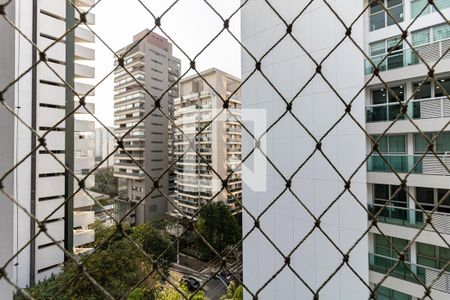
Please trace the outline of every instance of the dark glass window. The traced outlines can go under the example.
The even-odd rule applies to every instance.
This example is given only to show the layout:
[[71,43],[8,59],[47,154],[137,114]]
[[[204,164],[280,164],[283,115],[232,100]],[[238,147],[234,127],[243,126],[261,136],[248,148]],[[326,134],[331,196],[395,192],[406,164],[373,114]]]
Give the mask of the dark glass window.
[[430,98],[432,97],[431,92],[431,83],[429,82],[425,82],[427,83],[414,83],[413,86],[413,91],[415,91],[414,98],[415,99],[425,99]]
[[450,78],[446,78],[444,79],[440,79],[438,80],[439,84],[435,84],[435,97],[442,97],[448,95],[450,92]]

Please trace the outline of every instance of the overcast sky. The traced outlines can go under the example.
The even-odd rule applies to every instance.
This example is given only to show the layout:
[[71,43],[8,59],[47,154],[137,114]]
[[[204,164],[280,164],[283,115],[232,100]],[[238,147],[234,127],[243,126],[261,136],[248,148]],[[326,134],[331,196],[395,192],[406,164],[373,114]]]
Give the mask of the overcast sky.
[[[173,40],[191,57],[195,56],[223,27],[223,23],[217,15],[207,6],[203,0],[181,0],[161,19],[162,27]],[[146,28],[152,28],[154,24],[153,18],[137,0],[117,1],[111,0],[103,0],[92,10],[96,17],[96,24],[92,29],[115,51],[132,42],[132,36]],[[197,69],[202,70],[214,67],[221,69],[235,76],[240,77],[240,45],[225,31],[196,61]],[[113,77],[111,76],[96,89],[96,116],[108,125],[113,125]],[[113,67],[113,55],[101,41],[97,39],[96,46],[96,58],[95,62],[96,74],[96,82],[100,81]],[[210,0],[208,1],[225,19],[239,7],[240,0]],[[161,15],[173,1],[169,0],[141,0],[156,16]],[[230,30],[240,39],[240,13],[231,18]],[[189,68],[189,60],[174,45],[174,55],[182,59],[182,74]]]

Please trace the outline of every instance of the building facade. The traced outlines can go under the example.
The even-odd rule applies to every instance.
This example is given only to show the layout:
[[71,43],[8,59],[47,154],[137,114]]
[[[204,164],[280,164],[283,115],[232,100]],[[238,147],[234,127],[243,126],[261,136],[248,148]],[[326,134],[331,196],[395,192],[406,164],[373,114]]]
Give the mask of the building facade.
[[[221,201],[228,204],[233,211],[239,211],[239,203],[242,199],[241,186],[241,171],[239,167],[241,160],[241,127],[238,121],[231,115],[230,111],[239,118],[241,106],[239,91],[236,91],[241,80],[215,68],[201,72],[202,77],[194,75],[180,81],[180,98],[175,99],[175,122],[174,135],[175,155],[177,159],[175,173],[175,200],[179,210],[173,213],[180,215],[180,211],[188,216],[192,216],[215,195],[213,201]],[[223,99],[229,99],[229,111],[222,111],[224,104]],[[228,179],[228,191],[222,188],[222,180]],[[191,149],[189,140],[194,141]]]
[[[93,34],[82,28],[76,30],[73,38],[68,36],[65,41],[54,42],[65,33],[69,22],[74,22],[77,17],[71,5],[57,0],[37,1],[34,6],[31,2],[16,0],[6,5],[6,12],[11,21],[42,50],[53,44],[46,52],[46,63],[40,63],[6,91],[3,96],[5,103],[41,136],[45,135],[45,149],[43,143],[5,109],[0,109],[0,114],[2,137],[0,171],[2,175],[8,170],[12,170],[2,183],[2,188],[25,209],[45,225],[48,233],[52,239],[39,231],[38,225],[21,209],[1,193],[0,198],[0,217],[2,238],[0,257],[2,264],[12,257],[15,257],[6,268],[7,277],[19,287],[30,286],[60,271],[64,258],[64,254],[60,247],[66,247],[69,251],[73,250],[73,229],[68,220],[78,220],[71,207],[64,205],[65,200],[72,192],[68,189],[64,164],[70,164],[74,156],[66,151],[68,146],[77,142],[67,141],[67,137],[73,138],[75,132],[66,128],[68,122],[58,123],[65,117],[69,95],[64,82],[58,76],[70,83],[76,77],[84,76],[93,70],[85,70],[75,66],[74,57],[81,58],[94,52],[81,46],[75,46],[75,41],[89,38],[93,41]],[[0,75],[2,88],[26,71],[27,68],[39,59],[39,52],[2,18],[0,25],[1,68]],[[0,295],[6,299],[12,298],[13,288],[4,280],[0,280]],[[75,3],[81,8],[92,5],[95,1],[81,0]],[[77,93],[83,94],[83,86],[77,83],[73,85]],[[26,157],[19,167],[11,168],[16,165]],[[95,17],[88,15],[88,23]]]
[[[95,59],[95,51],[94,49],[95,37],[84,24],[80,24],[76,29],[80,32],[75,39],[75,50],[78,50],[79,54],[75,53],[74,62],[74,83],[77,92],[80,97],[84,97],[86,108],[78,109],[74,115],[74,174],[80,179],[84,179],[86,189],[89,189],[95,185],[95,178],[94,174],[87,176],[95,166],[95,120],[89,113],[95,114],[95,91],[93,87],[95,83],[95,69],[93,63]],[[85,191],[81,190],[74,195],[73,206],[74,213],[73,224],[73,243],[74,253],[82,253],[86,251],[90,251],[90,247],[85,247],[86,244],[92,243],[95,239],[95,233],[91,226],[95,221],[95,212],[91,209],[95,201]],[[76,1],[77,8],[82,12],[87,11],[92,4],[91,2]],[[86,23],[90,26],[95,26],[95,15],[91,13],[86,15]],[[74,104],[78,106],[78,97],[74,97]],[[74,186],[75,192],[78,187],[78,182],[74,181]]]
[[[380,299],[422,299],[425,290],[415,276],[428,287],[444,268],[443,274],[430,289],[432,299],[450,299],[449,279],[450,274],[445,266],[450,259],[450,251],[448,244],[450,233],[446,225],[450,219],[450,172],[450,130],[447,126],[450,120],[450,101],[448,97],[450,90],[450,61],[447,53],[450,47],[450,1],[434,1],[445,19],[426,1],[409,1],[385,1],[385,5],[403,28],[409,27],[408,43],[401,40],[401,34],[389,16],[379,6],[373,3],[365,17],[364,44],[367,53],[375,63],[380,63],[383,56],[388,56],[380,65],[380,77],[387,83],[389,90],[376,78],[370,82],[365,92],[366,120],[366,130],[374,139],[387,130],[386,134],[379,142],[379,150],[388,163],[384,162],[378,153],[372,154],[367,162],[367,175],[368,207],[372,213],[379,213],[378,223],[381,231],[390,238],[388,242],[376,229],[371,229],[369,236],[369,284],[377,284],[399,257],[398,249],[404,252],[406,264],[412,272],[403,266],[395,268],[393,274],[384,282],[377,294]],[[431,220],[434,227],[427,225],[424,230],[407,249],[403,250],[415,237],[428,218],[425,212],[436,209]],[[405,108],[410,121],[404,116],[400,116],[393,126],[388,130],[401,111],[400,102],[406,103]],[[365,74],[366,81],[373,73],[373,67],[366,61]],[[411,171],[404,188],[392,169],[399,173],[402,179]],[[434,78],[427,78],[428,70],[426,65],[432,66],[436,64]],[[367,155],[371,152],[372,144],[367,137]],[[437,155],[427,151],[430,140],[435,142],[431,148]]]
[[[153,181],[143,172],[142,167],[154,179],[159,178],[159,188],[166,197],[169,195],[169,178],[168,173],[164,171],[169,167],[169,126],[167,118],[163,115],[159,109],[155,109],[154,99],[161,98],[161,110],[168,116],[172,110],[171,106],[174,98],[178,96],[178,87],[175,83],[180,73],[180,61],[172,55],[172,46],[167,39],[155,33],[144,30],[133,37],[133,43],[118,51],[117,55],[124,55],[124,67],[136,78],[134,79],[120,66],[115,71],[115,94],[114,99],[115,135],[124,140],[124,147],[128,154],[121,150],[116,152],[114,166],[115,170],[114,174],[119,180],[119,202],[127,204],[129,208],[136,203],[140,203],[131,216],[130,223],[139,224],[162,215],[169,209],[167,201],[158,190],[152,191]],[[146,114],[150,114],[145,120],[141,121]]]
[[[432,285],[430,290],[432,299],[446,299],[450,298],[448,264],[450,258],[448,222],[449,218],[450,116],[448,92],[450,88],[450,62],[448,55],[450,43],[450,1],[434,1],[442,15],[425,0],[382,0],[388,14],[379,3],[372,3],[362,16],[358,17],[367,5],[368,1],[349,1],[331,6],[347,26],[353,22],[351,34],[354,41],[379,67],[379,77],[373,77],[374,67],[348,38],[334,49],[347,32],[326,4],[313,2],[293,24],[292,34],[307,52],[319,62],[332,50],[322,64],[321,72],[329,84],[317,75],[308,82],[318,67],[288,35],[268,55],[264,54],[286,33],[286,27],[266,4],[253,1],[242,10],[242,42],[255,57],[265,56],[260,67],[277,91],[257,74],[242,88],[242,95],[246,100],[242,108],[265,108],[270,125],[286,110],[280,94],[289,101],[295,98],[291,111],[318,140],[327,135],[320,143],[321,154],[308,158],[318,143],[292,118],[282,118],[267,134],[267,156],[286,175],[292,174],[303,163],[307,161],[291,180],[290,185],[293,194],[283,194],[261,218],[260,227],[285,255],[296,248],[290,257],[290,265],[305,282],[300,281],[292,272],[283,270],[260,294],[260,298],[308,299],[320,286],[319,299],[368,299],[369,291],[361,280],[372,287],[380,283],[374,298],[415,300],[424,297],[424,285]],[[286,262],[264,236],[253,232],[244,243],[244,282],[256,291]],[[267,171],[265,197],[244,183],[244,205],[257,217],[287,184],[277,172]],[[289,24],[306,5],[308,1],[287,1],[276,8]],[[356,279],[349,270],[340,270],[326,283],[328,278],[342,261],[342,254],[324,238],[325,232],[344,254],[351,250],[348,262],[360,278]],[[255,69],[254,60],[243,51],[243,79]],[[349,178],[368,155],[368,161],[351,177],[352,197],[346,190],[345,183],[331,166],[331,162],[344,178]],[[387,238],[372,226],[368,234],[363,234],[372,223],[362,206],[378,216],[378,226]],[[332,127],[344,113],[346,108],[341,99],[348,102],[352,99],[351,112],[355,120],[344,117],[336,127]],[[254,142],[250,137],[243,136],[243,156],[254,148]],[[252,218],[244,213],[244,234],[254,226]],[[378,149],[388,163],[377,152],[373,153],[373,141],[383,134]],[[402,33],[392,18],[408,31],[407,42],[402,40]],[[434,210],[432,225],[425,226],[428,211]],[[405,256],[405,263],[395,267],[401,252]],[[313,216],[322,215],[319,232]],[[427,64],[434,67],[434,78],[429,78]],[[362,125],[371,137],[359,129],[355,121]],[[413,122],[398,113],[403,110]],[[382,281],[392,267],[391,276]],[[309,213],[300,205],[299,200],[308,208]],[[314,228],[314,232],[306,239],[301,241]],[[431,148],[437,155],[427,152]],[[406,185],[400,181],[406,177]]]
[[113,135],[109,131],[114,132],[114,127],[108,127],[108,130],[103,127],[99,127],[95,129],[95,157],[96,163],[99,163],[106,159],[103,163],[101,167],[113,167],[114,163],[114,155],[111,155],[107,160],[107,158],[110,154],[114,152],[116,147],[117,143]]

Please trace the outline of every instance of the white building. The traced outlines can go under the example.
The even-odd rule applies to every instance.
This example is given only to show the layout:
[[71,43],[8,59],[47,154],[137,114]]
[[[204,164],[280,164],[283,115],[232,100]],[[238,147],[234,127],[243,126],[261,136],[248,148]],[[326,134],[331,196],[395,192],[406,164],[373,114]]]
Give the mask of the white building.
[[[174,84],[180,74],[180,60],[172,56],[172,44],[165,38],[147,29],[135,35],[132,43],[117,51],[117,55],[124,55],[124,66],[134,77],[130,76],[121,66],[114,71],[114,111],[115,134],[118,138],[122,137],[127,154],[122,150],[115,152],[114,176],[119,179],[119,202],[133,206],[136,202],[140,203],[134,213],[130,214],[130,224],[140,224],[151,219],[162,216],[168,209],[168,203],[158,190],[153,191],[151,195],[147,195],[153,187],[153,183],[140,168],[144,167],[148,174],[156,179],[169,167],[169,152],[171,148],[169,134],[169,125],[167,120],[158,109],[153,111],[144,121],[140,120],[155,107],[154,100],[162,96],[161,103],[161,108],[166,114],[172,114],[173,99],[178,96],[178,85]],[[169,176],[166,172],[159,180],[160,189],[165,195],[169,195]],[[127,133],[132,127],[132,131]]]
[[[92,88],[95,83],[95,69],[93,65],[95,58],[95,51],[94,49],[95,37],[85,25],[81,24],[76,29],[82,33],[75,40],[75,49],[79,49],[84,55],[75,55],[74,79],[78,94],[84,98],[86,103],[86,109],[80,109],[75,113],[74,152],[74,173],[80,179],[84,178],[85,182],[85,188],[88,189],[95,185],[95,174],[85,177],[95,166],[95,150],[96,145],[95,128],[95,120],[89,113],[95,114],[95,105],[94,100],[95,92]],[[95,231],[89,227],[95,222],[95,214],[91,206],[95,202],[85,192],[81,190],[74,197],[73,241],[74,253],[81,253],[90,249],[85,247],[85,245],[94,241],[95,237]],[[78,1],[76,4],[80,11],[87,11],[93,2]],[[87,24],[91,26],[95,25],[95,15],[90,13],[86,16]],[[78,187],[78,182],[74,181],[74,186],[75,192]],[[75,103],[78,104],[78,98],[75,96]]]
[[[96,164],[101,162],[108,157],[108,155],[114,152],[117,144],[114,137],[106,128],[102,127],[95,128],[95,154]],[[102,164],[101,168],[108,167],[112,167],[114,163],[114,155],[112,155]],[[113,127],[107,127],[111,132],[115,132]]]
[[[399,188],[401,181],[376,154],[352,177],[350,188],[356,199],[345,190],[345,182],[318,151],[291,180],[291,189],[299,198],[286,191],[261,218],[260,227],[287,257],[315,225],[315,219],[300,205],[299,200],[318,218],[343,191],[338,201],[322,216],[320,227],[343,253],[347,253],[371,223],[361,205],[376,213],[392,197],[388,207],[382,210],[377,223],[390,240],[386,240],[372,228],[349,253],[349,263],[360,279],[345,266],[320,288],[343,260],[343,256],[317,228],[290,256],[290,267],[304,280],[303,284],[287,266],[260,292],[259,299],[310,299],[320,287],[319,299],[367,299],[370,294],[363,281],[372,287],[380,281],[397,260],[398,254],[392,245],[402,250],[417,234],[425,216],[418,206],[430,211],[441,201],[432,221],[442,238],[428,226],[405,253],[405,260],[415,276],[411,275],[404,266],[398,267],[376,292],[376,299],[421,299],[426,291],[415,279],[416,275],[424,284],[431,285],[432,281],[450,259],[448,222],[450,217],[449,204],[450,130],[447,126],[433,147],[445,165],[428,153],[407,179],[407,193]],[[401,31],[378,4],[374,4],[359,18],[368,1],[336,1],[329,3],[344,22],[349,25],[358,18],[352,26],[351,37],[376,63],[392,49],[387,59],[380,67],[380,76],[391,88],[390,94],[378,78],[371,79],[373,69],[350,39],[345,39],[322,64],[321,72],[339,95],[347,102],[353,99],[351,114],[374,137],[383,133],[400,111],[398,100],[414,99],[407,106],[407,113],[428,137],[433,137],[447,125],[450,119],[450,101],[442,90],[450,91],[450,66],[448,58],[450,27],[446,21],[450,15],[450,1],[436,1],[446,19],[429,6],[409,28],[408,40],[428,64],[433,65],[441,56],[446,55],[435,68],[435,80],[425,80],[429,70],[400,37]],[[283,96],[290,102],[318,68],[288,35],[261,62],[261,69]],[[318,63],[343,39],[347,31],[324,2],[314,1],[293,24],[292,34]],[[346,107],[320,75],[316,75],[292,104],[292,111],[316,139],[320,139],[345,112]],[[290,176],[318,146],[297,121],[287,115],[267,133],[267,155],[286,176]],[[355,171],[372,149],[371,141],[348,115],[321,141],[320,149],[346,180]],[[242,10],[242,41],[256,58],[262,57],[286,32],[286,26],[264,1],[250,1]],[[386,134],[378,148],[403,179],[428,146],[412,123],[402,117]],[[285,260],[261,233],[253,232],[244,244],[244,283],[255,292],[283,267]],[[243,108],[266,108],[268,124],[272,124],[287,108],[280,96],[257,72],[242,89]],[[287,184],[269,164],[266,180],[267,191],[253,191],[243,175],[243,203],[256,218]],[[407,27],[429,1],[389,0],[383,2],[403,28]],[[280,2],[274,7],[289,24],[310,1]],[[445,272],[430,290],[432,299],[449,299],[449,273]],[[243,51],[243,79],[255,69],[255,61]],[[243,138],[243,157],[253,148],[254,144],[246,134]],[[255,225],[249,214],[244,214],[244,231]],[[361,93],[357,93],[367,82],[369,86]]]
[[[220,191],[213,201],[220,201],[226,203],[234,211],[239,211],[241,198],[241,171],[238,167],[241,161],[241,126],[227,110],[222,113],[223,105],[223,99],[228,99],[241,83],[239,79],[218,69],[212,68],[200,73],[204,79],[197,75],[193,75],[180,81],[180,98],[175,99],[175,123],[179,126],[174,129],[174,153],[176,158],[183,156],[176,163],[175,176],[175,201],[179,209],[188,216],[192,216]],[[240,116],[241,102],[237,91],[229,100],[229,107],[234,115]],[[222,188],[222,182],[220,178],[225,179],[232,171],[233,175],[228,179],[228,191]],[[187,152],[190,143],[189,139],[194,140],[194,147]],[[196,154],[196,150],[201,154],[202,158]],[[180,214],[179,210],[173,213]],[[220,117],[215,117],[220,113]]]
[[[5,270],[9,280],[20,287],[29,286],[58,272],[64,260],[64,254],[60,247],[70,247],[72,243],[72,233],[65,231],[66,214],[73,214],[72,210],[65,211],[64,201],[67,194],[64,164],[73,156],[66,153],[66,123],[57,124],[66,114],[66,89],[63,83],[53,72],[66,80],[83,75],[85,70],[75,67],[75,74],[69,74],[66,67],[74,61],[66,55],[74,47],[67,47],[70,40],[56,42],[46,53],[45,57],[39,55],[23,37],[1,18],[0,23],[0,83],[1,89],[24,72],[39,58],[46,59],[53,71],[42,62],[7,90],[2,97],[7,105],[13,109],[25,123],[29,125],[41,136],[50,129],[44,140],[39,140],[3,107],[0,110],[0,117],[2,142],[0,146],[2,156],[0,160],[0,176],[11,170],[8,176],[2,181],[3,191],[7,193],[32,215],[45,224],[47,232],[53,239],[41,233],[34,239],[39,232],[38,225],[2,193],[0,193],[0,232],[2,239],[0,246],[0,264],[2,265],[12,258]],[[42,50],[56,41],[66,30],[66,11],[68,3],[55,0],[37,1],[34,6],[28,1],[15,0],[6,6],[6,12],[10,20]],[[0,294],[3,299],[12,299],[13,288],[2,279],[0,283]],[[93,51],[77,45],[74,50],[76,59],[91,55]],[[77,41],[93,36],[84,29],[75,29],[75,37]],[[78,6],[92,5],[94,0],[81,0],[76,2]],[[83,94],[83,86],[77,83],[74,89]],[[23,158],[27,158],[19,166],[13,169]],[[39,147],[44,141],[47,148]],[[93,16],[87,16],[89,21]]]

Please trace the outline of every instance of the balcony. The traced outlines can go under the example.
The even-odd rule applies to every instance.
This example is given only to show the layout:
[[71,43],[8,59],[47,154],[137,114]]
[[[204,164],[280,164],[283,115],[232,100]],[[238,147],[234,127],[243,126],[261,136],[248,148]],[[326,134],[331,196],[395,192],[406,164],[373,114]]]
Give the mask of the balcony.
[[94,211],[75,211],[74,214],[74,228],[78,227],[87,226],[94,223],[95,220]]
[[393,170],[399,173],[409,173],[412,169],[412,173],[416,174],[449,176],[450,174],[447,170],[450,169],[450,152],[446,152],[446,154],[437,156],[431,155],[425,155],[422,160],[422,155],[399,155],[387,154],[383,155],[383,158],[378,154],[370,156],[367,163],[367,170],[370,172],[392,172]]
[[[389,54],[384,54],[371,57],[370,59],[376,67],[379,64],[380,71],[387,71],[412,65],[416,65],[422,62],[419,56],[428,64],[432,65],[438,61],[443,56],[448,59],[450,56],[447,52],[450,46],[450,39],[446,39],[441,41],[423,45],[414,47],[415,51],[411,49],[406,49],[392,52]],[[370,62],[370,61],[366,60],[365,63],[365,75],[373,74],[374,68]]]
[[74,230],[74,247],[78,247],[92,242],[95,240],[95,231],[92,229],[88,229],[84,230]]
[[398,263],[398,259],[388,257],[376,254],[369,253],[369,269],[379,273],[386,274],[390,272],[390,276],[397,278],[417,284],[429,286],[432,288],[446,293],[450,293],[450,272],[444,272],[441,274],[442,270],[439,270],[428,267],[415,264],[408,262]]
[[[380,212],[377,217],[377,221],[384,223],[414,228],[422,228],[426,222],[427,217],[423,211],[419,209],[414,209],[388,206],[384,208],[379,205],[375,205],[371,204],[368,209],[371,214],[375,214]],[[450,234],[450,214],[439,212],[434,212],[432,215],[432,223],[434,228],[429,225],[424,226],[424,230],[432,232],[438,231],[439,233],[444,234]]]
[[[444,96],[440,98],[434,98],[411,100],[407,105],[407,114],[410,118],[415,119],[450,118],[450,100]],[[366,122],[376,122],[391,121],[397,118],[398,114],[400,113],[401,107],[399,103],[388,103],[382,104],[370,105],[366,107]],[[398,119],[405,120],[406,116],[402,116]]]

